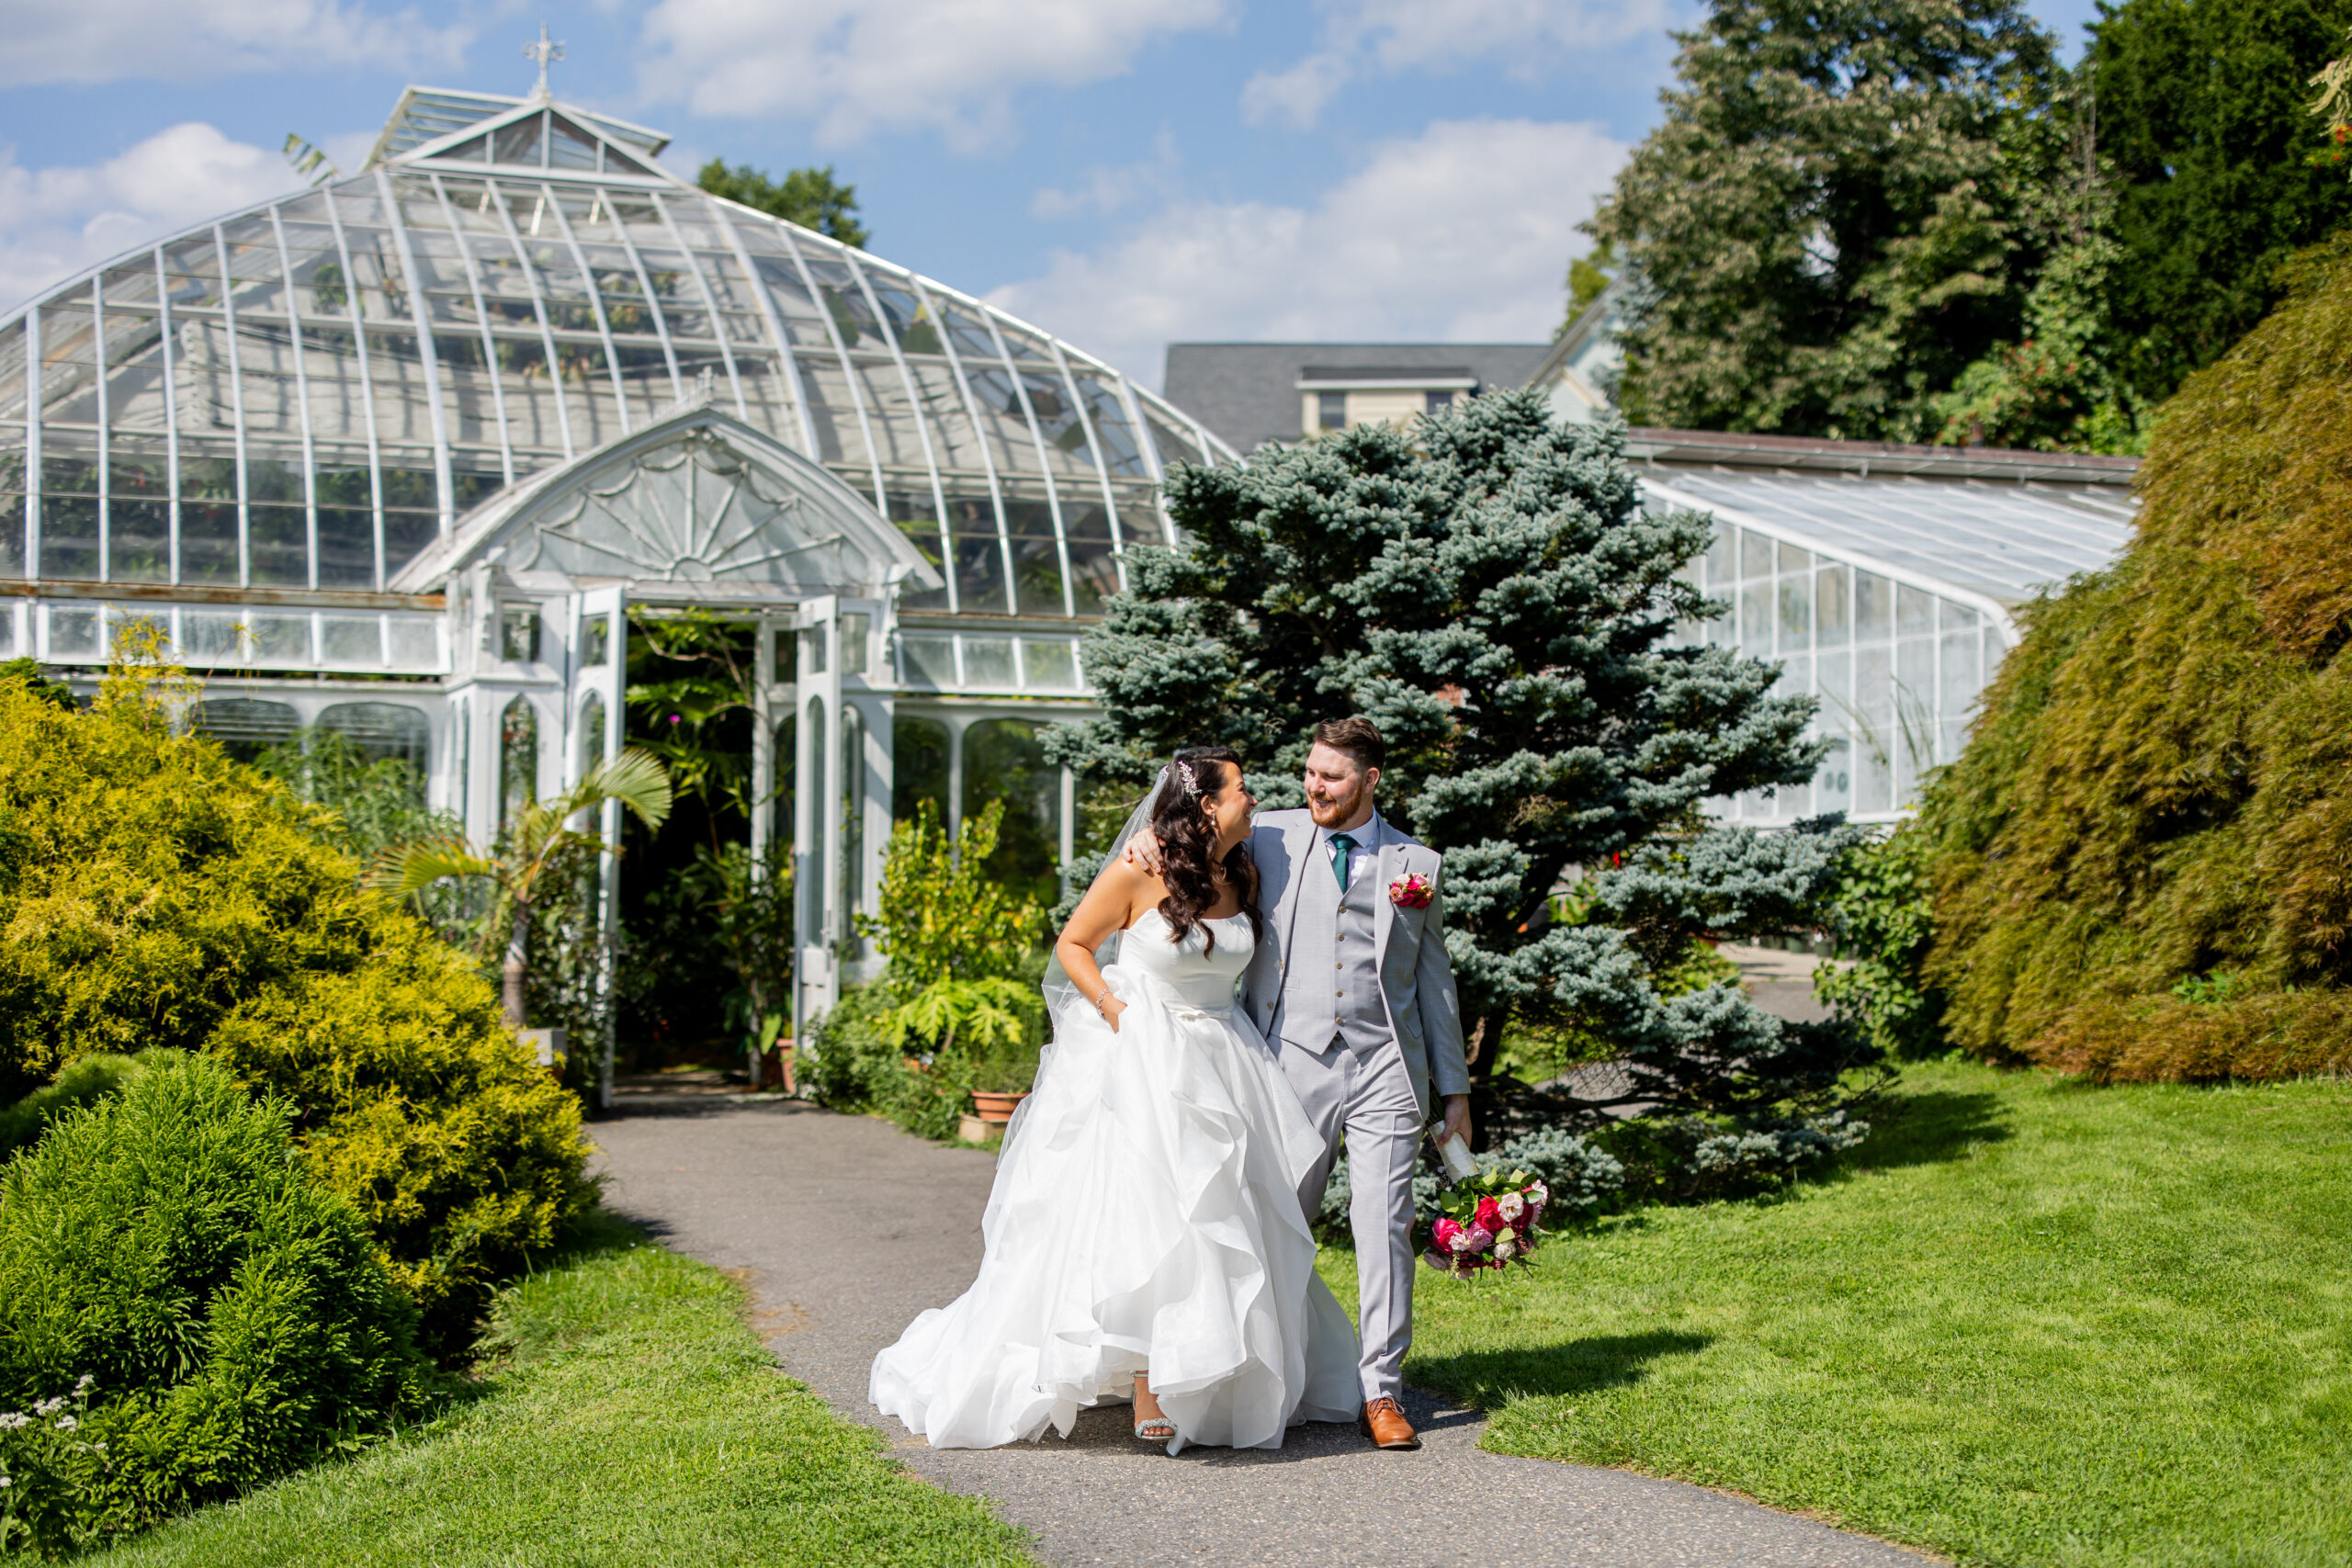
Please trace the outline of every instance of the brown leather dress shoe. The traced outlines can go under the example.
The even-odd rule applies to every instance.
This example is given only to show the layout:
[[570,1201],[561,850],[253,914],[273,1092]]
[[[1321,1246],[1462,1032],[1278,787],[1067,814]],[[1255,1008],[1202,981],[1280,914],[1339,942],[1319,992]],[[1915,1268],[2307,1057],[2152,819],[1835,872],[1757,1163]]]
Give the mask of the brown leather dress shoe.
[[1378,1448],[1387,1450],[1417,1450],[1421,1444],[1419,1438],[1394,1398],[1381,1397],[1367,1402],[1359,1416],[1360,1430]]

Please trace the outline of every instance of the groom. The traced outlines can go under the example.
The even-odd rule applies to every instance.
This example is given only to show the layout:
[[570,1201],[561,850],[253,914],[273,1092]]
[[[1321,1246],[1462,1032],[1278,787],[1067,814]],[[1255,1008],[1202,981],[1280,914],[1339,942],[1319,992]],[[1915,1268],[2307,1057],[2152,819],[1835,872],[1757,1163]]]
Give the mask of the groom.
[[[1304,778],[1308,807],[1260,813],[1250,842],[1266,912],[1264,935],[1244,980],[1243,1001],[1268,1041],[1277,1043],[1283,1072],[1324,1143],[1324,1155],[1300,1185],[1299,1200],[1310,1221],[1319,1211],[1331,1166],[1344,1139],[1351,1186],[1350,1221],[1358,1258],[1363,1408],[1359,1424],[1381,1449],[1417,1449],[1420,1442],[1398,1404],[1402,1363],[1409,1343],[1413,1269],[1411,1183],[1433,1093],[1443,1100],[1444,1133],[1469,1136],[1467,1071],[1459,1007],[1442,931],[1441,856],[1385,822],[1374,804],[1385,747],[1371,721],[1354,716],[1317,725]],[[1409,874],[1420,878],[1427,899],[1403,886]]]

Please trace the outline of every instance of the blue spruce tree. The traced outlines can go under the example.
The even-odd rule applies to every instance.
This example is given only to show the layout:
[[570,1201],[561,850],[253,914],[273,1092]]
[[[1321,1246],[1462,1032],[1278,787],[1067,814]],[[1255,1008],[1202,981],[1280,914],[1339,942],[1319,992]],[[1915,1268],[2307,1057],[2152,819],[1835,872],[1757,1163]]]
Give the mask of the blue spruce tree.
[[1165,498],[1185,543],[1128,551],[1129,592],[1110,601],[1082,655],[1107,716],[1050,732],[1048,752],[1094,783],[1138,785],[1177,744],[1224,741],[1252,761],[1251,784],[1271,806],[1300,802],[1299,771],[1317,720],[1361,711],[1389,740],[1382,810],[1446,855],[1440,895],[1476,1075],[1491,1084],[1504,1029],[1514,1019],[1574,1032],[1616,1066],[1540,1096],[1544,1119],[1587,1120],[1635,1105],[1753,1118],[1818,1106],[1871,1050],[1838,1024],[1791,1024],[1758,1011],[1734,983],[1668,994],[1661,977],[1689,959],[1696,938],[1740,938],[1816,926],[1852,831],[1827,818],[1771,835],[1709,825],[1700,807],[1709,797],[1805,782],[1821,752],[1802,737],[1814,700],[1771,694],[1777,668],[1719,647],[1673,642],[1673,628],[1723,614],[1680,575],[1710,537],[1704,517],[1645,513],[1617,428],[1556,424],[1533,393],[1481,396],[1407,433],[1377,425],[1259,454],[1246,468],[1181,468],[1169,475]]

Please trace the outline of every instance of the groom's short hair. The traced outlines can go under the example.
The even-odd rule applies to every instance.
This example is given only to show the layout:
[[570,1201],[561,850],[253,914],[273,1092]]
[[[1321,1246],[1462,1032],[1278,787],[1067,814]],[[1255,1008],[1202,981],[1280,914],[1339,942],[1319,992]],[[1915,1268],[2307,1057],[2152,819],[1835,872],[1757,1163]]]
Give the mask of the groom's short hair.
[[1361,716],[1351,716],[1340,719],[1320,721],[1312,734],[1315,742],[1342,752],[1353,759],[1362,772],[1369,772],[1385,766],[1385,742],[1374,724]]

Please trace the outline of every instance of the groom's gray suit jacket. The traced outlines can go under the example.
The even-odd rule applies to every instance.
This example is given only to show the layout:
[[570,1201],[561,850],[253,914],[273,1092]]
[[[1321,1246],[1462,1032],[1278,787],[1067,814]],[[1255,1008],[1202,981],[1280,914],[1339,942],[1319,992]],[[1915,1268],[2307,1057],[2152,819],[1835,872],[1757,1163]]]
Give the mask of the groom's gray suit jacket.
[[[1374,944],[1378,970],[1377,1006],[1402,1055],[1425,1119],[1433,1099],[1470,1091],[1459,1005],[1442,936],[1442,856],[1384,821],[1383,840],[1376,858]],[[1299,897],[1306,875],[1332,875],[1329,866],[1317,863],[1317,829],[1306,809],[1280,809],[1258,814],[1250,846],[1261,880],[1261,897],[1272,894],[1272,906],[1242,988],[1245,1005],[1269,1042],[1280,1043],[1293,984],[1329,985],[1325,977],[1294,976],[1288,959],[1297,948],[1302,908],[1320,905]],[[1425,877],[1434,893],[1426,908],[1410,908],[1392,902],[1386,891],[1396,878],[1409,872]]]

